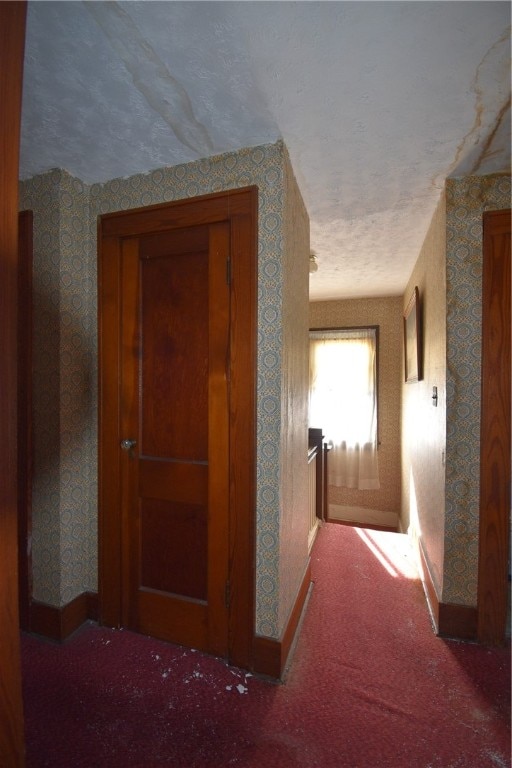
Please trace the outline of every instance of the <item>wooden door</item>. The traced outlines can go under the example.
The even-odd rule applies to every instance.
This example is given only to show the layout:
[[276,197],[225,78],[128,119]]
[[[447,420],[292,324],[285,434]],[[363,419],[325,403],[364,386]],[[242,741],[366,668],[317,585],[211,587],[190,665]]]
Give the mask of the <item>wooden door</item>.
[[122,426],[124,454],[122,463],[125,537],[123,541],[126,585],[123,625],[136,630],[221,655],[227,655],[227,603],[229,514],[228,449],[229,294],[226,269],[229,258],[229,225],[224,222],[124,240],[122,247],[122,335],[121,350]]
[[511,436],[511,210],[484,213],[482,296],[482,376],[480,471],[480,515],[478,593],[478,640],[483,643],[500,644],[504,642],[507,613],[510,597],[509,571],[510,565],[509,536],[510,532]]
[[253,558],[255,435],[254,401],[255,351],[255,191],[246,190],[101,217],[100,251],[100,616],[104,623],[127,628],[228,658],[241,666],[250,667],[253,629]]

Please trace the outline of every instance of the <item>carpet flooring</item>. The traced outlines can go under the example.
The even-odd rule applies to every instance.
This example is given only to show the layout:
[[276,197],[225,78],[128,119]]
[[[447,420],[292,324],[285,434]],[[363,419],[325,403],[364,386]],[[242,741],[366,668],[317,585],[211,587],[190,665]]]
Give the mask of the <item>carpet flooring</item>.
[[273,684],[200,653],[125,631],[114,631],[89,624],[61,647],[28,635],[22,637],[27,768],[158,768],[166,766],[177,768],[452,768],[510,768],[510,648],[489,649],[472,644],[442,640],[433,634],[420,582],[415,571],[406,536],[329,524],[321,527],[312,552],[313,589],[284,684]]

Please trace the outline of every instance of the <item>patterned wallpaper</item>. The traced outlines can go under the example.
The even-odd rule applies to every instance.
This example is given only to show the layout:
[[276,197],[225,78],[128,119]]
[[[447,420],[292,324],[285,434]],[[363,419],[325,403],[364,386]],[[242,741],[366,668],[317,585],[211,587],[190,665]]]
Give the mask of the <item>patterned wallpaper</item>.
[[21,184],[20,207],[34,210],[34,342],[33,346],[34,410],[34,467],[32,544],[34,599],[54,605],[60,605],[70,600],[80,592],[95,587],[95,578],[90,575],[96,566],[96,548],[90,546],[91,534],[96,529],[96,505],[94,441],[95,354],[96,340],[94,271],[89,259],[88,224],[88,188],[64,171],[56,170]]
[[[511,207],[511,176],[497,175],[449,179],[404,296],[404,307],[414,286],[418,285],[423,301],[425,351],[424,356],[425,379],[421,383],[403,385],[403,518],[410,517],[411,532],[421,540],[439,598],[444,603],[476,606],[478,566],[481,326],[482,222],[482,212]],[[431,398],[433,384],[438,387],[439,404],[437,409],[432,408]]]
[[[85,589],[97,589],[97,486],[96,467],[97,445],[96,250],[96,216],[104,213],[251,185],[259,186],[257,460],[256,630],[264,636],[280,636],[280,607],[279,560],[287,555],[287,532],[281,520],[282,486],[281,466],[276,446],[281,446],[282,397],[288,401],[288,393],[282,391],[283,301],[283,249],[286,216],[301,210],[296,189],[290,192],[296,202],[285,208],[289,186],[287,153],[281,141],[132,177],[86,186],[63,171],[54,171],[22,183],[21,206],[35,211],[35,274],[38,308],[35,317],[37,356],[35,431],[36,451],[34,518],[34,582],[36,599],[60,606]],[[303,269],[295,273],[299,288],[307,280]],[[301,388],[291,401],[300,412]],[[307,226],[302,220],[300,232],[307,237]],[[297,562],[295,572],[303,571],[304,563]],[[291,315],[300,311],[300,297]],[[309,243],[298,250],[309,249]]]
[[315,302],[310,304],[310,327],[335,327],[365,325],[379,325],[379,434],[381,444],[379,448],[379,462],[380,490],[362,490],[329,486],[329,503],[345,506],[355,506],[379,511],[400,513],[400,452],[401,448],[400,421],[400,403],[402,344],[402,297],[398,297],[355,299],[336,301]]
[[[446,230],[445,199],[442,195],[403,297],[403,310],[407,305],[415,286],[418,286],[423,323],[423,381],[404,383],[402,359],[402,529],[409,532],[416,544],[420,541],[439,597],[442,589],[443,573],[445,511],[445,495],[443,455],[446,439]],[[437,386],[438,404],[435,408],[432,403],[432,386]]]
[[482,215],[483,211],[509,208],[511,204],[511,176],[494,174],[482,177],[475,176],[448,180],[446,185],[447,257],[446,279],[447,287],[447,374],[446,517],[443,601],[476,606],[478,566],[480,401],[481,379],[481,286],[482,264]]

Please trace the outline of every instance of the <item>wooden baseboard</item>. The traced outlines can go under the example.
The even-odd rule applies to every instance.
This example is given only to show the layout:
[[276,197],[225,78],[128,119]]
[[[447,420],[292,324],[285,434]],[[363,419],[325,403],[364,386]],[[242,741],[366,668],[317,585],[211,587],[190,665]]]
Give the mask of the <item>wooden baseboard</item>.
[[434,627],[435,634],[439,634],[439,601],[430,570],[422,545],[421,540],[417,540],[417,554],[419,558],[419,570],[427,604]]
[[261,636],[255,636],[253,646],[253,671],[277,680],[281,680],[295,639],[311,583],[311,567],[309,559],[307,566],[286,626],[280,640]]
[[439,636],[447,638],[476,641],[477,637],[477,608],[460,604],[443,603],[439,599],[421,541],[418,546],[421,576],[427,602],[433,622],[435,631]]
[[393,532],[395,533],[399,531],[396,526],[387,526],[375,524],[340,519],[336,518],[328,517],[325,522],[336,524],[345,525],[345,526],[363,528],[387,532]]
[[473,641],[477,642],[477,608],[475,607],[458,604],[439,603],[439,634],[441,637]]
[[97,621],[98,613],[98,597],[96,593],[90,592],[84,592],[62,607],[57,607],[36,601],[32,601],[30,605],[30,624],[29,631],[47,638],[61,642],[71,635],[85,622],[89,620]]

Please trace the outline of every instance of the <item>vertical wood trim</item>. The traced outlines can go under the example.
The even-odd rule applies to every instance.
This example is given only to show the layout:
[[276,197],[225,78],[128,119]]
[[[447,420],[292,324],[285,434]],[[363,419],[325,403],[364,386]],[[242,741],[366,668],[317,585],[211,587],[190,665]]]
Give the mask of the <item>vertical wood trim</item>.
[[[139,242],[137,238],[126,238],[119,243],[121,249],[120,320],[119,337],[120,341],[119,408],[120,431],[114,444],[121,470],[120,522],[121,582],[127,588],[121,589],[121,625],[134,628],[140,626],[140,615],[138,598],[140,579],[140,516],[138,512],[139,462],[136,457],[142,449],[139,422],[140,415],[139,360],[142,355],[141,320],[139,315],[140,301]],[[137,441],[133,451],[120,450],[120,440],[133,439]]]
[[508,582],[511,444],[511,211],[484,212],[482,296],[482,369],[480,471],[480,521],[478,587],[478,640],[492,645],[504,643],[507,610]]
[[119,439],[120,432],[119,415],[120,378],[119,338],[120,316],[120,245],[116,237],[102,237],[101,224],[98,233],[99,254],[98,273],[99,314],[98,321],[99,399],[99,423],[98,458],[99,475],[98,479],[99,527],[99,616],[101,623],[113,627],[121,627],[121,555],[120,536],[121,526],[119,501],[121,490],[121,483]]
[[230,495],[231,520],[230,541],[230,565],[231,603],[229,637],[230,660],[240,667],[251,668],[255,627],[255,548],[256,504],[256,383],[257,349],[257,272],[258,196],[256,190],[250,190],[246,215],[233,216],[231,220],[231,349],[230,372]]
[[30,603],[32,595],[32,563],[31,548],[32,526],[32,478],[33,456],[32,425],[32,345],[33,341],[32,320],[32,303],[33,231],[33,211],[22,211],[19,215],[19,241],[18,245],[19,261],[18,306],[18,500],[19,594],[20,627],[25,630],[30,630]]
[[23,726],[19,635],[17,517],[17,370],[18,196],[19,146],[21,111],[21,98],[26,8],[25,2],[0,2],[0,273],[0,435],[0,537],[0,646],[0,764],[4,768],[19,768],[24,765]]
[[208,510],[218,510],[217,514],[208,514],[208,604],[211,609],[208,613],[208,646],[214,655],[225,655],[229,653],[228,638],[229,612],[228,562],[229,556],[229,359],[230,303],[227,266],[230,255],[230,234],[228,221],[209,226],[209,353],[208,393]]

